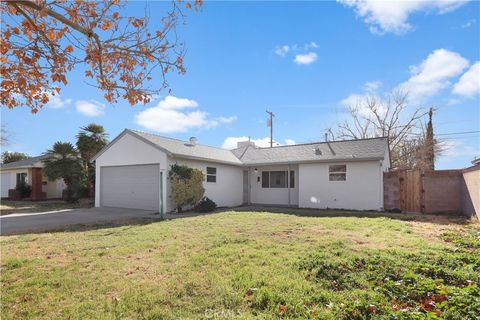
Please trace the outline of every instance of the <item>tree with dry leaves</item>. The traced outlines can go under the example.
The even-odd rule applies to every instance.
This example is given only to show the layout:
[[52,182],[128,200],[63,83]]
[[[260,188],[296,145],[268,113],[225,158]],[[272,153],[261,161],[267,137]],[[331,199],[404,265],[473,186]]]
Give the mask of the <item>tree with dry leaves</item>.
[[[1,62],[1,105],[10,108],[24,106],[29,107],[34,114],[48,102],[51,96],[59,94],[62,86],[67,85],[69,72],[79,65],[83,66],[85,76],[93,86],[98,87],[104,94],[106,100],[112,103],[124,98],[131,104],[148,103],[152,95],[169,86],[166,76],[169,72],[185,73],[184,60],[184,47],[177,37],[176,28],[184,21],[184,9],[198,9],[202,4],[202,0],[193,0],[189,2],[174,1],[155,5],[167,8],[167,12],[160,21],[151,21],[147,9],[145,15],[140,17],[129,16],[123,1],[117,0],[90,1],[86,0],[66,1],[29,0],[21,1],[1,1],[0,8],[2,12],[2,36],[0,40]],[[152,85],[152,80],[157,80],[157,86]]]
[[428,113],[423,108],[418,108],[410,110],[407,103],[407,94],[401,91],[397,91],[386,95],[384,100],[376,96],[366,96],[358,100],[355,105],[351,105],[347,106],[349,118],[338,124],[338,131],[337,136],[346,139],[361,139],[377,137],[387,137],[390,150],[391,164],[392,168],[414,168],[429,169],[433,166],[431,162],[434,158],[433,152],[440,153],[439,143],[435,141],[435,146],[429,145],[429,141],[433,141],[433,129],[431,121],[429,125],[431,130],[428,136],[422,121]]

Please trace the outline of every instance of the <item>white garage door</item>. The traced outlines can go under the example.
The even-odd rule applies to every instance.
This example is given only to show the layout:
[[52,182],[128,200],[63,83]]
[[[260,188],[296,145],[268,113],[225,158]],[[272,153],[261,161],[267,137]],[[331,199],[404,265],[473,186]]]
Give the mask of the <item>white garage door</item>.
[[8,197],[8,190],[13,188],[10,186],[11,178],[11,173],[1,173],[0,180],[1,178],[1,197],[4,198]]
[[159,189],[160,180],[159,165],[133,165],[131,166],[123,166],[101,167],[100,172],[101,176],[100,183],[100,202],[101,206],[152,210],[159,211],[160,187]]

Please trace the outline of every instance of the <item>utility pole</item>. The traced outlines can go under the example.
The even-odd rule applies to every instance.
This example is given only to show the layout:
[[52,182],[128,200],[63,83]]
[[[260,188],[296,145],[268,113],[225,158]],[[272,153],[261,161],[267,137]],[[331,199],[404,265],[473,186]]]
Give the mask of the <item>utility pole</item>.
[[272,149],[273,145],[273,118],[275,115],[274,116],[273,112],[266,110],[266,113],[269,114],[270,118],[267,123],[267,124],[270,128],[270,146]]

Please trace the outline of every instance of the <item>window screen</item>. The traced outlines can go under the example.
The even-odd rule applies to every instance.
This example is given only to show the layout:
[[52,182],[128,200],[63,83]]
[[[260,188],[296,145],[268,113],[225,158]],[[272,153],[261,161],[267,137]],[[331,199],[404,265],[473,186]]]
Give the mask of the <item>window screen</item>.
[[207,167],[206,170],[207,171],[206,180],[208,182],[216,182],[216,178],[217,170],[215,167]]
[[346,171],[347,173],[346,165],[330,165],[329,168],[329,181],[346,181]]
[[270,174],[270,188],[286,188],[287,186],[287,178],[286,171],[271,171]]

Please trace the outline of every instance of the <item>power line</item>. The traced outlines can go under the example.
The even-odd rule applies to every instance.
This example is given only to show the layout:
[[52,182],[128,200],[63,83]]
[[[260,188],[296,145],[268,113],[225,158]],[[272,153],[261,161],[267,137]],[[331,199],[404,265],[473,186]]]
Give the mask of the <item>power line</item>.
[[[480,130],[476,130],[478,131],[473,131],[457,132],[445,133],[435,134],[435,136],[444,136],[457,135],[472,134],[476,134],[480,133]],[[410,133],[412,135],[417,135],[415,136],[423,135],[420,133]]]
[[470,131],[460,132],[446,133],[434,134],[438,136],[447,135],[456,135],[467,134],[480,133],[480,130],[476,130],[478,131]]

